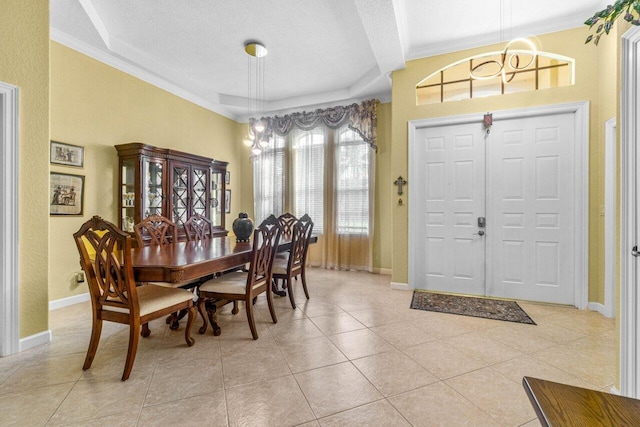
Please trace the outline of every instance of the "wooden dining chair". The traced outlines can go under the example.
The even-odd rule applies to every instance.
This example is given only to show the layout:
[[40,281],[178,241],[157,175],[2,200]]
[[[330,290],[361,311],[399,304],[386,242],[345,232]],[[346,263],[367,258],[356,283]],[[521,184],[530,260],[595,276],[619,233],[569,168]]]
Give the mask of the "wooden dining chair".
[[213,225],[211,221],[207,218],[203,216],[198,214],[193,214],[184,224],[184,228],[186,237],[188,241],[196,241],[213,238]]
[[[176,224],[165,217],[161,215],[154,214],[147,217],[139,223],[134,225],[135,236],[139,246],[161,246],[175,242],[177,242],[177,228]],[[169,282],[146,282],[143,284],[150,284],[160,286],[176,288],[193,288],[199,284],[199,281],[187,280],[189,281]],[[170,325],[170,329],[175,330],[179,329],[179,321],[188,313],[184,310],[178,313],[173,313],[166,319],[166,323]]]
[[282,239],[290,239],[293,232],[293,227],[299,220],[291,213],[288,212],[283,214],[278,217],[278,222],[282,230]]
[[176,224],[171,221],[167,218],[161,215],[154,214],[147,217],[139,223],[134,225],[134,231],[139,247],[153,245],[162,245],[178,241],[177,240],[177,229]]
[[[232,272],[208,281],[201,285],[198,290],[199,299],[198,304],[200,311],[206,309],[211,324],[214,329],[214,335],[219,335],[221,330],[217,327],[215,309],[215,304],[206,305],[207,300],[243,301],[244,303],[251,332],[254,340],[258,338],[253,309],[253,305],[258,295],[262,293],[266,293],[269,308],[273,323],[278,323],[271,294],[272,269],[281,234],[281,229],[275,216],[271,215],[254,231],[251,257],[248,272],[238,271]],[[200,329],[200,333],[205,333],[206,325]]]
[[[293,227],[299,220],[291,213],[288,212],[283,214],[278,217],[278,222],[282,229],[282,240],[290,240],[293,232]],[[283,289],[279,289],[276,282],[274,280],[273,285],[273,292],[277,295],[282,297],[286,296],[286,291]],[[280,252],[276,253],[276,260],[282,259],[287,260],[290,252],[288,251]]]
[[124,371],[122,377],[123,382],[129,378],[136,356],[139,334],[146,338],[150,333],[147,327],[140,331],[141,325],[145,325],[150,321],[182,309],[188,310],[188,319],[185,331],[185,339],[188,346],[192,346],[195,341],[190,335],[196,313],[192,293],[183,289],[176,289],[152,285],[136,286],[131,258],[131,236],[114,225],[98,216],[94,216],[82,225],[78,231],[73,234],[80,256],[81,266],[87,278],[92,306],[92,329],[90,342],[82,370],[90,369],[96,353],[101,335],[103,320],[129,325],[129,342]]
[[273,282],[282,281],[282,289],[288,293],[292,308],[296,308],[294,296],[294,286],[293,279],[300,276],[306,298],[309,299],[309,295],[306,281],[305,270],[306,258],[309,242],[313,228],[313,223],[306,213],[293,227],[291,237],[291,247],[287,259],[278,258],[274,261],[273,272]]
[[[185,233],[188,241],[198,241],[213,238],[213,223],[207,218],[198,214],[193,214],[184,224]],[[236,315],[239,311],[237,301],[233,301],[233,308],[232,313]],[[204,311],[200,311],[203,321],[203,328],[206,328],[207,320]],[[216,276],[212,275],[199,280],[198,284],[202,283]],[[181,317],[178,314],[178,321]]]

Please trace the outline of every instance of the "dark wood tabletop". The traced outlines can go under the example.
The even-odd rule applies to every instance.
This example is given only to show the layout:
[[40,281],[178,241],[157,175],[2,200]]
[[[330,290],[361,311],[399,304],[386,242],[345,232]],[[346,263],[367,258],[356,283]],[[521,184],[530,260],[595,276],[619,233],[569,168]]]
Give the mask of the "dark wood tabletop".
[[212,274],[240,266],[250,261],[250,257],[252,246],[250,242],[236,242],[234,238],[224,236],[198,241],[187,241],[159,246],[146,246],[132,249],[132,260],[136,281],[142,282],[155,281],[160,281],[176,283],[186,280],[194,280]]
[[[176,283],[193,280],[241,266],[249,262],[252,248],[252,242],[236,242],[235,238],[226,236],[198,241],[186,241],[160,246],[148,246],[132,249],[132,260],[136,282],[144,282],[159,281]],[[278,250],[283,251],[290,248],[290,242],[285,240],[280,243]],[[313,236],[311,243],[317,242],[317,237]]]
[[523,386],[534,408],[542,426],[640,426],[640,400],[554,382],[525,376],[523,380]]

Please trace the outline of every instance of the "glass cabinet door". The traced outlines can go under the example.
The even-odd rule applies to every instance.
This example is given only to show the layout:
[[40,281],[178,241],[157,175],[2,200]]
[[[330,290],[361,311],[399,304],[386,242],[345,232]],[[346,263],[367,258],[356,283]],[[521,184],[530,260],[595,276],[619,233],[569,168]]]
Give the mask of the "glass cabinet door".
[[208,197],[207,191],[209,171],[210,170],[194,167],[192,169],[192,182],[191,207],[191,215],[197,214],[202,216],[207,217]]
[[136,200],[135,185],[135,169],[136,163],[135,159],[121,159],[121,194],[122,198],[121,203],[121,218],[122,224],[120,224],[121,229],[125,231],[132,232],[135,221]]
[[143,178],[142,188],[143,194],[142,219],[143,219],[151,215],[162,215],[163,209],[163,161],[152,159],[144,159],[143,163],[142,180]]
[[172,176],[171,180],[172,202],[172,221],[177,224],[184,224],[188,218],[189,198],[189,167],[181,165],[173,165],[171,169]]
[[223,174],[214,170],[211,174],[211,184],[210,189],[211,193],[210,206],[210,216],[213,226],[221,227],[223,226],[222,219],[222,215],[224,215],[223,208],[223,182],[224,178]]

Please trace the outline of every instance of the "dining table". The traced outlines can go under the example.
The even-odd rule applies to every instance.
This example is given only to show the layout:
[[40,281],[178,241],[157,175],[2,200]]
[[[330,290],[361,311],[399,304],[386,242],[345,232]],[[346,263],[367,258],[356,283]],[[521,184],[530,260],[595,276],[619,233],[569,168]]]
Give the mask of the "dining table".
[[[234,237],[224,236],[207,239],[175,242],[164,245],[154,245],[132,248],[132,265],[136,282],[168,282],[172,283],[195,282],[234,269],[241,268],[251,261],[252,247],[252,241],[236,241]],[[281,239],[278,248],[278,252],[288,251],[291,247],[291,241],[287,239]],[[317,236],[311,236],[309,243],[317,243]],[[221,331],[214,323],[214,334],[218,335]],[[279,291],[274,287],[274,292],[282,296],[286,295],[283,291]],[[217,307],[226,304],[225,300],[216,303]],[[206,322],[200,330],[202,334],[207,327]],[[234,315],[238,308],[234,307]]]
[[640,400],[595,390],[564,384],[542,379],[524,376],[522,382],[523,386],[537,415],[538,420],[543,427],[561,426],[566,427],[601,426],[640,426]]
[[183,241],[162,245],[143,246],[132,249],[132,263],[136,282],[152,282],[157,281],[175,283],[200,279],[210,275],[223,272],[243,265],[251,261],[252,242],[236,242],[234,238],[225,236],[193,241]]

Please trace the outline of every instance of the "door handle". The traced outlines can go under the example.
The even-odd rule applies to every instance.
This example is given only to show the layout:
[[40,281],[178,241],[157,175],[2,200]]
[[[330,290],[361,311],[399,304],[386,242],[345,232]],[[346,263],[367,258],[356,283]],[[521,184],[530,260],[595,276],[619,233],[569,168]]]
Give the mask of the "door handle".
[[638,250],[638,246],[634,246],[631,252],[632,256],[636,257],[640,257],[640,252]]
[[[476,233],[473,234],[476,235],[482,236],[486,234],[485,233],[484,230],[480,230]],[[640,256],[640,253],[639,254]]]

